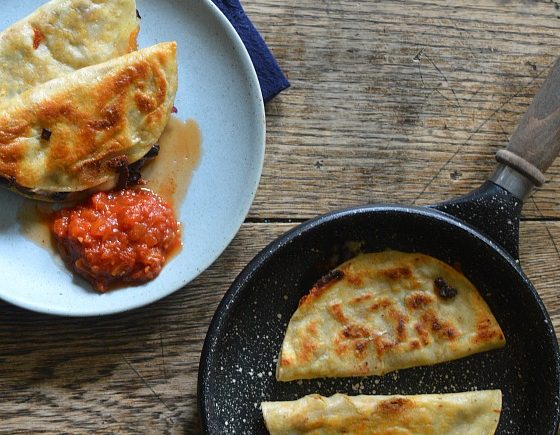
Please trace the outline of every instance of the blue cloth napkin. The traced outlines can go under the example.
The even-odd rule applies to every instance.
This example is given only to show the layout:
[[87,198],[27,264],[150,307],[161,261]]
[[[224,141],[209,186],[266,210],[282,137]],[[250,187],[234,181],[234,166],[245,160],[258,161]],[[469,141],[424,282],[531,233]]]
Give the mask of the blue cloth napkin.
[[245,13],[239,1],[240,0],[212,0],[233,25],[243,42],[251,58],[259,80],[263,98],[265,103],[271,100],[276,95],[290,86],[290,84],[261,36]]

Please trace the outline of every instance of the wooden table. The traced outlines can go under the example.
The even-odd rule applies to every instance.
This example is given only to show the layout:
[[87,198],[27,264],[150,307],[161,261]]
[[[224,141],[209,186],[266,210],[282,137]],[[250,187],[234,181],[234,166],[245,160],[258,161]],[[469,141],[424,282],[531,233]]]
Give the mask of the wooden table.
[[[37,315],[1,303],[0,328],[0,430],[11,432],[199,433],[196,387],[199,357],[207,327],[220,300],[241,268],[265,245],[291,227],[319,213],[346,206],[369,203],[429,204],[469,192],[493,172],[495,152],[505,145],[560,50],[560,4],[555,1],[454,0],[450,1],[248,0],[243,4],[292,82],[292,88],[267,105],[267,149],[261,185],[252,208],[239,233],[222,257],[190,285],[164,300],[133,312],[101,319],[63,319]],[[547,183],[526,202],[521,227],[521,264],[541,295],[557,328],[560,332],[560,158],[547,174]]]

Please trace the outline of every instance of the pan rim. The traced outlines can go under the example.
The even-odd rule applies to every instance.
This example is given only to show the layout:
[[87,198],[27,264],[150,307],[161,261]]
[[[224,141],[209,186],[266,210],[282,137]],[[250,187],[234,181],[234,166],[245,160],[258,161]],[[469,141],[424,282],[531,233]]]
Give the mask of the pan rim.
[[[213,346],[217,345],[216,340],[231,312],[230,307],[236,304],[246,286],[255,274],[274,253],[288,245],[299,235],[338,219],[352,215],[371,213],[396,212],[413,215],[419,215],[452,225],[469,234],[488,246],[505,260],[511,268],[516,271],[527,285],[529,292],[555,337],[554,328],[548,312],[542,300],[531,282],[524,273],[519,263],[505,249],[470,225],[448,213],[426,206],[411,206],[395,204],[377,204],[356,206],[340,209],[315,217],[296,226],[276,238],[258,252],[236,277],[222,298],[212,318],[207,331],[202,350],[199,365],[197,388],[198,410],[203,433],[209,433],[209,419],[206,411],[208,399],[206,388],[209,378],[209,362]],[[556,364],[555,370],[556,398],[560,397],[560,351],[557,339],[551,341]],[[550,428],[550,435],[556,435],[560,422],[560,408],[554,415]]]

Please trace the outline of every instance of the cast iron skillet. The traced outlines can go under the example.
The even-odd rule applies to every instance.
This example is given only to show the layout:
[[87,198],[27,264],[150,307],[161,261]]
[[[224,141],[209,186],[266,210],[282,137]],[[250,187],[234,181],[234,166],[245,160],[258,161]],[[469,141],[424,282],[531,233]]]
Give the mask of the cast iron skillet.
[[[408,394],[457,392],[478,389],[502,389],[503,407],[497,434],[557,434],[560,403],[560,359],[557,341],[550,318],[534,288],[522,271],[517,260],[518,227],[522,201],[534,186],[544,183],[543,173],[550,165],[560,150],[560,64],[558,61],[514,133],[507,150],[498,151],[497,158],[500,164],[491,179],[469,195],[450,202],[426,208],[383,205],[362,206],[333,212],[302,224],[272,243],[253,259],[237,278],[223,299],[211,323],[201,356],[198,391],[202,429],[209,434],[241,433],[246,434],[266,434],[259,403],[265,400],[293,400],[311,393],[330,395],[340,391],[350,394]],[[323,274],[354,254],[357,245],[364,251],[380,251],[388,248],[426,253],[452,264],[458,263],[465,274],[482,293],[505,333],[507,344],[505,348],[434,366],[408,369],[380,377],[311,380],[281,383],[274,379],[276,360],[288,322],[300,299]]]

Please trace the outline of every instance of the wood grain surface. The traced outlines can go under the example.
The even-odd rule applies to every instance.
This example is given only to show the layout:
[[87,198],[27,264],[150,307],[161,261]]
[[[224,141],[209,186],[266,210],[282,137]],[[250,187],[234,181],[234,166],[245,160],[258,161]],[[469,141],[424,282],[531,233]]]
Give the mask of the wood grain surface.
[[[236,275],[261,248],[296,224],[318,214],[346,206],[369,203],[430,204],[464,194],[481,184],[495,169],[494,152],[504,147],[560,50],[560,5],[554,1],[462,0],[438,1],[247,0],[243,3],[291,81],[292,87],[267,105],[267,150],[261,185],[246,222],[223,256],[191,284],[164,300],[133,312],[99,319],[63,319],[30,313],[0,302],[0,431],[7,433],[200,433],[197,406],[197,370],[203,341],[214,310]],[[556,328],[560,332],[560,159],[548,170],[546,184],[531,196],[524,207],[520,239],[521,265],[540,293]]]

